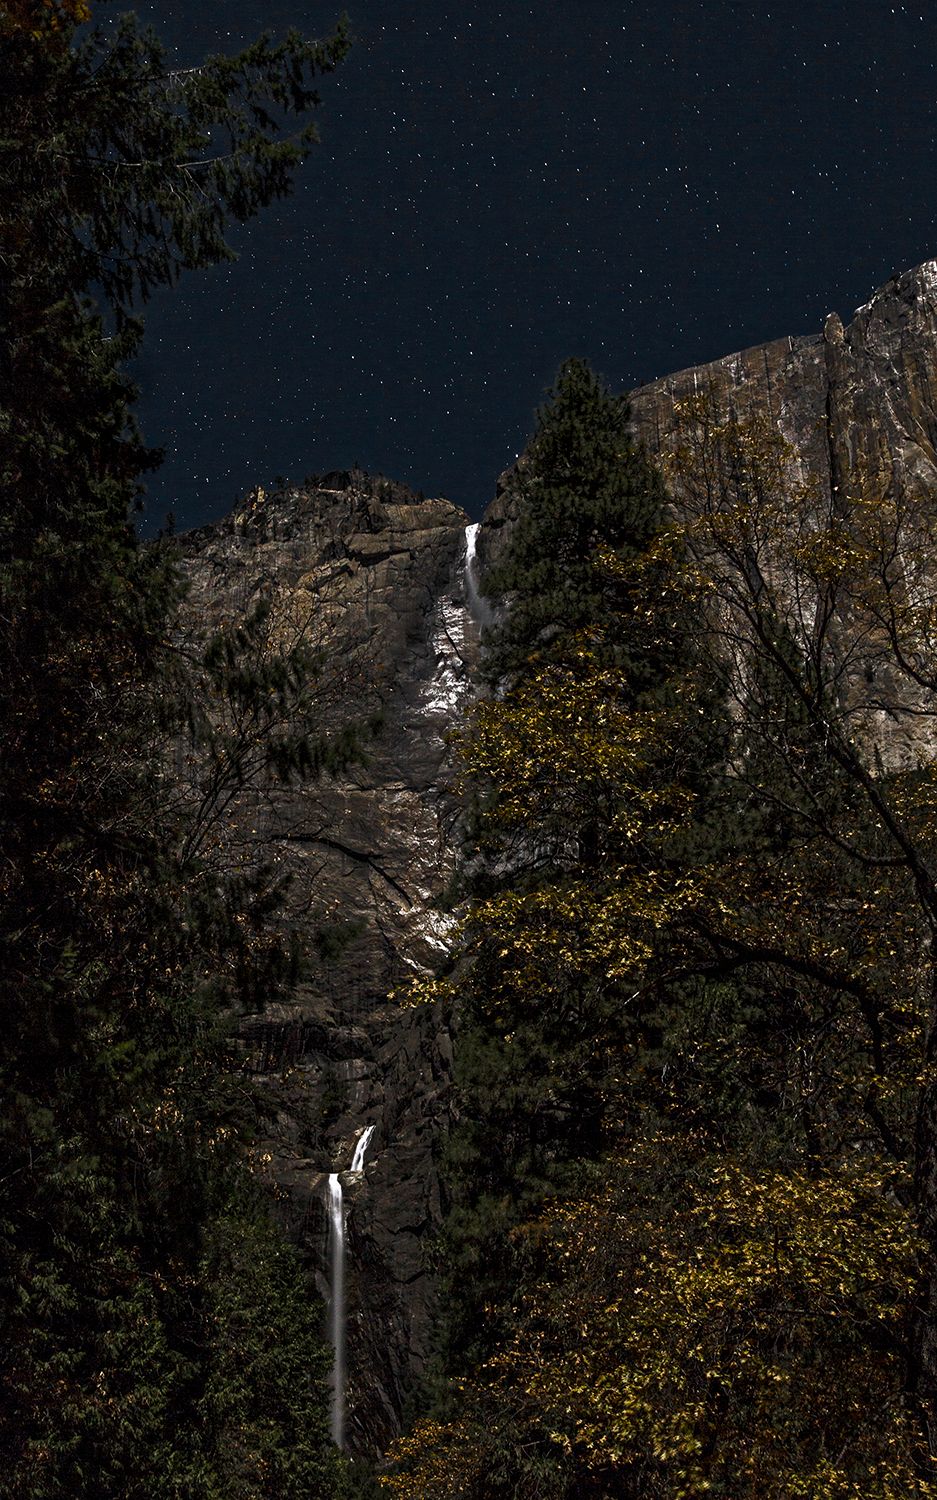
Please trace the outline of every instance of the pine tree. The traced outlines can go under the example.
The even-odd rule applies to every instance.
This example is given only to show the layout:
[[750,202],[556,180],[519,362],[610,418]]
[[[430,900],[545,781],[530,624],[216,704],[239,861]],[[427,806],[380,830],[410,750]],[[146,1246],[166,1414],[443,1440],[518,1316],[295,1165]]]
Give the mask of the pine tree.
[[[538,427],[517,468],[515,478],[518,513],[505,556],[482,579],[485,593],[509,601],[508,620],[486,637],[485,675],[491,682],[527,667],[532,657],[560,656],[575,632],[591,629],[615,606],[615,593],[603,553],[610,548],[622,562],[641,557],[660,528],[667,496],[660,476],[629,435],[627,399],[610,393],[584,360],[565,361],[538,417]],[[637,687],[639,674],[653,675],[653,665],[644,661],[641,641],[628,639],[618,649],[632,652],[627,665]]]
[[506,555],[485,581],[488,592],[506,591],[508,618],[486,636],[486,670],[498,691],[478,704],[460,744],[472,801],[464,877],[472,896],[456,985],[459,1021],[456,1069],[459,1120],[447,1147],[452,1201],[447,1224],[451,1362],[476,1363],[494,1345],[523,1276],[527,1241],[511,1230],[552,1196],[575,1190],[593,1171],[626,1104],[618,1084],[625,1055],[648,1026],[656,1001],[634,1001],[656,947],[655,928],[693,858],[693,808],[703,791],[708,738],[701,728],[700,704],[685,681],[673,591],[663,484],[628,434],[627,409],[579,360],[566,363],[519,469],[520,510]]
[[[0,1075],[0,1303],[2,1307],[0,1454],[10,1499],[304,1496],[334,1494],[338,1481],[325,1430],[325,1370],[317,1317],[297,1264],[244,1178],[240,1087],[227,1033],[241,994],[259,975],[284,983],[289,966],[255,930],[268,895],[254,877],[207,880],[187,846],[168,772],[170,744],[194,724],[172,638],[179,591],[169,550],[139,547],[131,519],[144,474],[154,461],[132,423],[133,389],[121,366],[138,345],[137,303],[155,287],[228,255],[223,231],[284,192],[312,143],[313,76],[339,62],[345,40],[267,42],[174,75],[154,38],[127,16],[111,33],[75,31],[88,14],[81,4],[20,0],[0,10],[0,380],[0,900],[0,1005],[4,1038]],[[267,1353],[266,1300],[283,1302],[277,1369]],[[208,661],[204,675],[223,694],[245,679]],[[281,136],[278,120],[298,120],[297,136]]]

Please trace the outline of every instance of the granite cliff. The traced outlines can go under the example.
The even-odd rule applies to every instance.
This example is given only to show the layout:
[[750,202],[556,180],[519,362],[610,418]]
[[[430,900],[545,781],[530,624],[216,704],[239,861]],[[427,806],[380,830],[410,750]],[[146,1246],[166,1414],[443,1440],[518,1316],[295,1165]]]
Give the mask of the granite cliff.
[[254,490],[226,520],[182,538],[182,564],[188,582],[187,617],[193,635],[245,617],[261,598],[268,603],[280,640],[302,639],[323,657],[322,713],[332,724],[378,722],[361,760],[338,778],[297,786],[273,799],[247,794],[235,814],[245,858],[266,857],[290,878],[287,918],[299,931],[340,930],[336,950],[317,963],[289,1006],[273,1006],[242,1021],[251,1067],[269,1097],[274,1124],[257,1154],[280,1189],[291,1226],[327,1294],[326,1181],[329,1171],[347,1172],[358,1136],[374,1124],[363,1173],[344,1177],[348,1242],[348,1443],[358,1450],[379,1451],[399,1428],[402,1405],[425,1363],[431,1332],[431,1296],[421,1245],[440,1214],[432,1148],[445,1110],[451,1047],[440,1016],[403,1009],[387,997],[413,973],[432,970],[444,950],[446,918],[434,905],[451,873],[453,805],[448,793],[445,737],[468,687],[479,636],[464,596],[468,517],[445,500],[420,498],[402,486],[354,472],[329,474],[271,495]]
[[[335,919],[350,925],[351,937],[301,988],[289,1008],[270,1007],[243,1023],[253,1067],[270,1094],[275,1122],[263,1153],[292,1225],[326,1291],[325,1174],[347,1169],[361,1129],[376,1125],[363,1174],[345,1178],[349,1248],[349,1446],[379,1452],[400,1428],[402,1407],[425,1365],[432,1338],[432,1282],[422,1249],[440,1214],[434,1147],[446,1117],[451,1041],[443,1015],[403,1010],[387,997],[410,973],[431,970],[446,952],[446,920],[437,903],[452,870],[455,818],[445,737],[470,692],[479,633],[466,578],[467,516],[446,500],[421,498],[400,485],[354,472],[327,475],[269,496],[255,490],[227,520],[182,539],[192,631],[244,615],[260,596],[270,599],[283,629],[309,633],[334,665],[323,711],[381,720],[364,760],[343,776],[242,811],[258,843],[293,875],[290,918],[301,930]],[[845,324],[833,313],[816,336],[780,339],[662,379],[632,393],[635,434],[654,452],[665,453],[673,434],[675,406],[703,390],[717,410],[768,414],[789,445],[793,469],[826,496],[860,470],[880,472],[910,497],[937,486],[937,261],[890,280]],[[481,569],[504,545],[517,506],[517,466],[503,475],[477,535]]]
[[931,261],[892,279],[856,310],[847,327],[835,311],[826,318],[822,334],[783,338],[671,375],[632,393],[632,413],[636,432],[653,453],[665,449],[672,431],[674,404],[703,391],[718,405],[743,416],[755,409],[769,414],[797,456],[800,467],[828,494],[853,470],[886,471],[903,486],[934,486],[937,468],[937,261]]

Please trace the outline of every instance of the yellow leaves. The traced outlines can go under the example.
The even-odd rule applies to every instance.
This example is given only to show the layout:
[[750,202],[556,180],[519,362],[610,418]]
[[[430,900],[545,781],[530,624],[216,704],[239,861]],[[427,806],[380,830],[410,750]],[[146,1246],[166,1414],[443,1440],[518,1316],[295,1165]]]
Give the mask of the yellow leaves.
[[462,1392],[467,1419],[450,1427],[424,1425],[404,1453],[412,1467],[406,1484],[393,1492],[413,1499],[461,1493],[437,1486],[440,1474],[460,1475],[471,1495],[485,1468],[475,1466],[488,1440],[484,1417],[496,1411],[507,1431],[538,1432],[585,1476],[639,1469],[647,1500],[730,1492],[736,1500],[873,1500],[929,1494],[914,1478],[910,1455],[913,1440],[900,1397],[902,1372],[893,1352],[907,1301],[914,1291],[918,1246],[907,1215],[896,1201],[893,1174],[872,1160],[813,1173],[758,1170],[728,1159],[694,1159],[695,1141],[688,1136],[666,1168],[673,1142],[650,1136],[608,1163],[604,1190],[587,1200],[551,1204],[537,1225],[538,1243],[548,1248],[547,1274],[525,1299],[515,1337]]
[[[648,1500],[719,1492],[740,1500],[887,1500],[917,1493],[897,1349],[918,1273],[919,1247],[900,1199],[908,1190],[867,1153],[875,1115],[900,1122],[920,1064],[924,953],[914,890],[889,853],[887,809],[864,797],[861,778],[843,790],[842,763],[828,757],[830,736],[853,731],[852,678],[836,652],[872,649],[886,620],[921,660],[935,616],[931,599],[872,564],[891,521],[907,529],[912,519],[872,489],[824,500],[792,480],[789,454],[774,431],[689,414],[679,487],[686,514],[660,548],[690,550],[689,594],[705,602],[726,657],[739,724],[724,801],[755,824],[747,857],[718,851],[709,864],[673,857],[668,841],[695,810],[681,779],[681,744],[698,709],[691,685],[674,684],[665,706],[636,704],[625,677],[603,663],[584,638],[563,664],[542,664],[502,698],[480,703],[462,741],[466,778],[490,800],[493,823],[536,882],[541,839],[547,876],[533,889],[516,888],[475,903],[463,927],[466,963],[484,958],[477,1005],[493,1045],[512,1044],[522,1066],[527,1015],[561,1015],[560,1000],[637,994],[663,929],[674,970],[700,932],[726,960],[749,955],[769,1029],[776,997],[790,1068],[777,1091],[782,1129],[807,1099],[833,1160],[785,1170],[711,1158],[687,1129],[677,1145],[655,1137],[609,1162],[605,1189],[580,1203],[554,1204],[528,1232],[547,1268],[519,1311],[517,1329],[463,1394],[469,1426],[424,1428],[406,1494],[435,1496],[439,1473],[477,1474],[493,1407],[533,1445],[545,1439],[592,1481],[627,1465],[640,1472]],[[937,772],[919,765],[880,784],[893,809],[923,841],[937,834]],[[722,1083],[706,1060],[707,1033],[680,1040],[682,1064]],[[826,639],[820,600],[841,590],[852,610]],[[577,835],[590,816],[598,827],[586,866]],[[827,671],[840,673],[844,708],[824,698]],[[718,1046],[751,1045],[741,1023]],[[769,1063],[764,1092],[773,1098],[779,1064]],[[617,1067],[626,1095],[630,1059],[620,1056]],[[843,1113],[827,1137],[823,1113]]]
[[83,0],[2,0],[0,7],[0,32],[27,32],[37,39],[45,34],[60,32],[64,26],[84,23],[91,19],[91,7]]
[[442,978],[425,975],[420,975],[413,978],[407,985],[401,986],[391,992],[388,998],[396,1003],[403,1009],[411,1009],[452,1000],[456,993],[456,987],[452,978]]
[[388,1457],[394,1466],[394,1472],[381,1474],[379,1481],[381,1488],[401,1500],[455,1500],[479,1493],[474,1487],[484,1474],[482,1445],[470,1423],[462,1421],[445,1424],[427,1418],[417,1423],[411,1435],[395,1440]]
[[504,698],[478,702],[456,742],[463,762],[462,787],[477,788],[490,798],[502,833],[557,829],[566,822],[573,854],[577,827],[590,820],[609,850],[630,844],[650,846],[673,834],[692,814],[694,797],[680,782],[681,748],[685,740],[685,716],[695,705],[683,702],[679,684],[674,684],[673,702],[663,709],[634,705],[624,676],[597,663],[591,649],[581,648],[577,665],[554,663],[533,671]]
[[498,974],[494,976],[486,969],[489,1007],[494,1010],[505,995],[521,995],[525,1003],[546,1002],[555,991],[603,978],[612,981],[638,974],[654,950],[657,932],[691,904],[696,893],[693,881],[655,871],[631,870],[622,865],[601,884],[588,877],[559,882],[530,891],[507,891],[474,905],[463,925],[465,957],[470,958],[489,949],[490,934],[498,934]]

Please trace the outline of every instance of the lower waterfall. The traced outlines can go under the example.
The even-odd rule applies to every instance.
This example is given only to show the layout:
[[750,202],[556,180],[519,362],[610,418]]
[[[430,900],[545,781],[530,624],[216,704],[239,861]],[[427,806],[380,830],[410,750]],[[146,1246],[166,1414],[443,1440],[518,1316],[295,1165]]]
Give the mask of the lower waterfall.
[[[345,1225],[343,1191],[339,1173],[335,1172],[328,1176],[329,1248],[330,1280],[329,1334],[333,1352],[332,1391],[330,1426],[331,1440],[340,1450],[344,1445],[346,1361],[345,1356],[346,1329],[345,1324]],[[363,1172],[365,1154],[376,1127],[372,1124],[363,1129],[354,1149],[350,1172]]]
[[345,1243],[343,1192],[338,1173],[332,1173],[328,1179],[329,1232],[329,1250],[331,1271],[329,1324],[330,1338],[333,1350],[332,1393],[330,1428],[333,1443],[339,1448],[343,1447],[344,1427],[345,1340],[344,1281]]

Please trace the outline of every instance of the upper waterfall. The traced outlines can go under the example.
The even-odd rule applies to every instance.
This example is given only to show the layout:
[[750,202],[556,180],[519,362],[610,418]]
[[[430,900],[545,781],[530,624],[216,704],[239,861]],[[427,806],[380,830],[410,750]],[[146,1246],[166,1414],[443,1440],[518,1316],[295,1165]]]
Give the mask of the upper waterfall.
[[434,659],[434,671],[423,689],[423,700],[426,710],[445,716],[447,729],[460,712],[471,692],[470,661],[476,653],[477,632],[472,628],[492,623],[494,616],[487,603],[479,594],[474,574],[476,542],[480,524],[474,523],[464,527],[464,550],[454,563],[451,585],[438,596],[432,614],[433,629],[430,643]]
[[490,626],[494,621],[494,614],[486,599],[480,594],[477,585],[475,566],[477,538],[481,523],[472,523],[465,529],[466,543],[465,570],[465,595],[468,612],[479,626]]
[[365,1153],[376,1128],[373,1123],[364,1129],[358,1140],[354,1149],[350,1170],[354,1172],[363,1172]]

